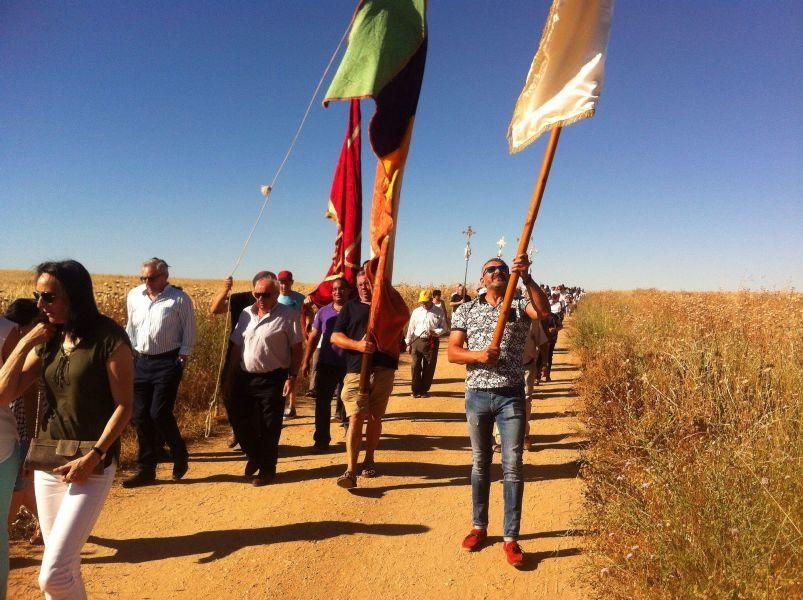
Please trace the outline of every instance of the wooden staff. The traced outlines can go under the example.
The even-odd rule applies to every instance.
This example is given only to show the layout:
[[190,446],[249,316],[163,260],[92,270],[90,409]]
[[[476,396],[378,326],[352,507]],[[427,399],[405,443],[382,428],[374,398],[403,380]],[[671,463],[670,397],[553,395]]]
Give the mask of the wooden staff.
[[[519,242],[518,248],[515,257],[527,253],[529,242],[539,210],[562,127],[555,127],[551,132],[543,160],[539,176],[531,198],[530,204]],[[491,347],[500,347],[508,315],[520,276],[516,272],[511,272],[496,326],[491,343]]]

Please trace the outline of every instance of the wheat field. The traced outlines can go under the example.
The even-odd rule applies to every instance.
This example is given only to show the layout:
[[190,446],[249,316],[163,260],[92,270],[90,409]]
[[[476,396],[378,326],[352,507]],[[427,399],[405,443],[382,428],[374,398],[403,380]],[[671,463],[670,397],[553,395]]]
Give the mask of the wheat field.
[[630,293],[597,293],[585,297],[570,327],[573,346],[581,353],[583,374],[578,388],[586,406],[586,424],[591,444],[585,453],[586,513],[582,527],[592,533],[590,579],[602,598],[801,598],[803,498],[801,463],[803,452],[803,296],[795,292],[685,293],[639,291]]

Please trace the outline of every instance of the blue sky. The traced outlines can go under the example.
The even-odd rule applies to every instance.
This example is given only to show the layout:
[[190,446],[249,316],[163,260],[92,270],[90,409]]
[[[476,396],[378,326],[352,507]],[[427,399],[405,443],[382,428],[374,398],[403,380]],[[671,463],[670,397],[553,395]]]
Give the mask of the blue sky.
[[[231,269],[262,201],[258,186],[269,181],[286,150],[310,96],[352,13],[354,2],[40,2],[7,0],[0,7],[0,206],[4,223],[0,244],[0,268],[28,268],[46,258],[76,257],[95,273],[136,273],[142,259],[158,254],[172,263],[174,276],[223,278]],[[619,0],[615,8],[605,85],[596,117],[564,129],[534,235],[536,280],[577,284],[591,289],[649,287],[672,289],[800,288],[803,281],[803,195],[801,154],[803,67],[800,58],[801,2],[651,2]],[[437,0],[430,3],[428,62],[400,207],[395,281],[444,283],[463,279],[463,229],[470,224],[478,233],[473,239],[472,278],[504,234],[509,258],[535,182],[547,135],[519,155],[509,156],[504,133],[540,37],[549,2]],[[291,269],[299,281],[317,281],[328,267],[335,227],[322,216],[345,127],[347,104],[335,103],[325,110],[318,101],[280,179],[237,276],[245,279],[258,269]],[[375,161],[364,139],[363,156],[365,199],[369,199]],[[373,112],[373,102],[363,102],[364,122]]]

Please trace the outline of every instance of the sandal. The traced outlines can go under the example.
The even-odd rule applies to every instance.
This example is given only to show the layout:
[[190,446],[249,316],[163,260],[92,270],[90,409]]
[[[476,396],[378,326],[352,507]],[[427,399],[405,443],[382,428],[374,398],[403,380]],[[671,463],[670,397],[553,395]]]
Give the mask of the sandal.
[[369,478],[375,478],[378,474],[375,463],[364,462],[360,468],[360,473],[362,477]]
[[336,482],[338,486],[346,489],[350,489],[357,486],[357,479],[354,473],[347,470],[344,474],[339,477]]

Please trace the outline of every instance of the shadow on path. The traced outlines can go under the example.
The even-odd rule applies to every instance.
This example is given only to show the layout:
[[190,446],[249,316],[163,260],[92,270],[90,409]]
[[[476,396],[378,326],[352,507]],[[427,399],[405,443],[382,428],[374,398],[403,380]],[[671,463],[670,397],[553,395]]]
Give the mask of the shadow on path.
[[425,451],[448,450],[470,450],[470,445],[468,436],[435,436],[429,435],[407,434],[402,435],[383,433],[380,443],[379,451]]
[[213,562],[246,547],[298,541],[305,542],[318,541],[346,535],[362,534],[384,536],[395,536],[419,534],[430,530],[426,526],[414,524],[368,524],[344,521],[317,521],[249,529],[236,529],[198,532],[194,534],[180,536],[124,539],[115,539],[90,536],[89,542],[115,550],[114,556],[89,556],[82,561],[86,564],[130,563],[134,564],[198,554],[207,554],[197,560],[201,564]]
[[[394,477],[413,477],[426,480],[407,483],[397,483],[386,485],[373,485],[381,482],[382,478],[371,480],[371,485],[362,488],[364,480],[360,479],[360,487],[349,490],[352,494],[362,497],[377,499],[382,498],[387,492],[455,486],[470,486],[471,464],[456,465],[403,462],[395,462],[378,465],[381,476]],[[525,482],[577,478],[580,470],[580,463],[574,460],[565,463],[538,465],[524,464],[522,474]],[[491,481],[496,482],[502,479],[501,465],[493,464],[491,468]]]
[[437,422],[461,422],[466,423],[465,412],[414,412],[404,412],[390,413],[383,418],[384,422],[390,421],[407,420],[414,421]]

